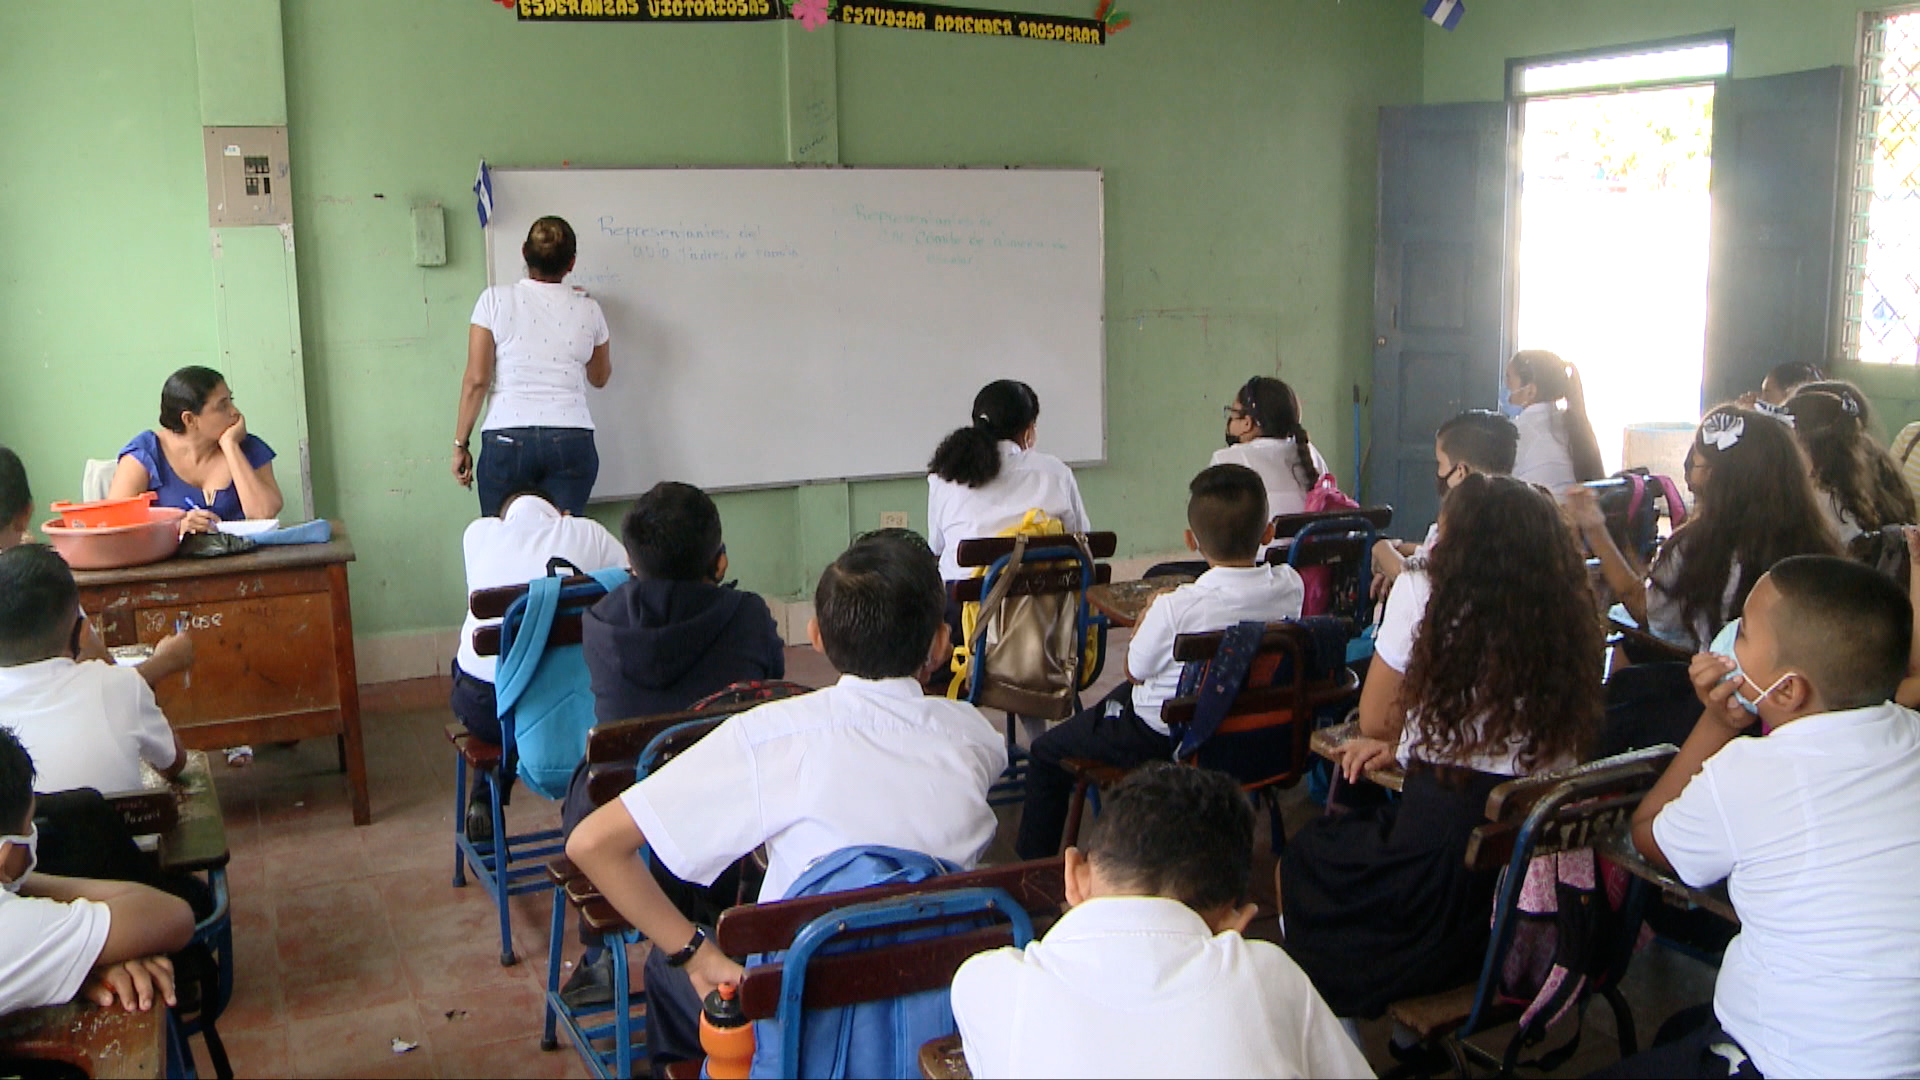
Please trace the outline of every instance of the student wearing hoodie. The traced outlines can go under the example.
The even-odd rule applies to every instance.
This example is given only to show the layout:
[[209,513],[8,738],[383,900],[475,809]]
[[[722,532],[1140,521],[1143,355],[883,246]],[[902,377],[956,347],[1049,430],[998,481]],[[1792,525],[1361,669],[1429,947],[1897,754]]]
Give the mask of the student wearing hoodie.
[[[622,537],[633,576],[592,608],[583,619],[583,645],[595,699],[596,720],[604,722],[682,710],[737,681],[784,678],[784,646],[767,604],[759,595],[721,584],[728,567],[719,514],[711,498],[698,488],[684,483],[661,482],[637,500],[622,522]],[[575,1006],[611,1000],[611,964],[597,937],[582,930],[587,953],[563,992]],[[725,909],[737,894],[738,877],[730,871],[706,889],[667,879],[661,883],[685,910]],[[595,808],[587,792],[584,760],[573,776],[563,808],[563,828],[567,833]]]

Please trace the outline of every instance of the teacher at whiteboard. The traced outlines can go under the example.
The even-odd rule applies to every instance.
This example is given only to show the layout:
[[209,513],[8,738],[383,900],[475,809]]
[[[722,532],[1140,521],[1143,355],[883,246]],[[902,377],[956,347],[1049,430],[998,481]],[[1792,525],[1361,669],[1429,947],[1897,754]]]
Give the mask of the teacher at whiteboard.
[[[565,220],[550,215],[533,222],[522,248],[528,276],[513,284],[488,287],[480,296],[471,318],[467,364],[458,404],[451,471],[462,486],[472,486],[477,478],[481,514],[496,517],[506,496],[530,487],[544,491],[561,510],[582,516],[600,465],[585,390],[605,386],[611,375],[608,326],[600,306],[581,289],[562,283],[575,264],[576,234]],[[477,468],[470,446],[471,434],[484,402],[487,408]]]

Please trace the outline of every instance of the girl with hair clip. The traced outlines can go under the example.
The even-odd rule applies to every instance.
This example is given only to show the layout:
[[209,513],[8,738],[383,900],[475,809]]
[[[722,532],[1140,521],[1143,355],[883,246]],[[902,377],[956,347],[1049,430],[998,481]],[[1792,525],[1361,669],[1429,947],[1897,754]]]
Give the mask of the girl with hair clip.
[[928,465],[928,543],[940,560],[943,579],[960,580],[968,575],[957,563],[957,546],[965,539],[995,536],[1019,522],[1032,509],[1061,521],[1066,532],[1083,532],[1091,528],[1073,472],[1057,457],[1033,449],[1037,438],[1038,397],[1025,382],[998,380],[981,389],[973,401],[970,425],[954,430],[940,443]]
[[1304,513],[1307,492],[1327,469],[1324,459],[1312,445],[1302,422],[1297,396],[1288,384],[1276,378],[1257,376],[1248,380],[1238,391],[1232,404],[1224,407],[1226,447],[1213,453],[1210,465],[1235,464],[1247,467],[1259,474],[1267,490],[1269,516]]
[[1375,1017],[1392,1001],[1451,988],[1476,977],[1487,945],[1495,875],[1468,871],[1463,858],[1472,829],[1484,823],[1487,795],[1502,781],[1583,761],[1601,720],[1600,683],[1593,677],[1603,644],[1576,544],[1551,496],[1517,479],[1475,473],[1465,477],[1445,498],[1432,556],[1411,565],[1389,598],[1359,706],[1360,735],[1342,746],[1336,765],[1350,781],[1397,760],[1407,771],[1401,800],[1356,807],[1342,817],[1317,817],[1290,840],[1276,874],[1287,948],[1338,1016]]
[[1827,376],[1819,366],[1807,361],[1788,361],[1777,365],[1764,376],[1758,391],[1747,391],[1734,402],[1741,407],[1767,412],[1776,411],[1804,386],[1825,380]]
[[1737,615],[1755,583],[1774,563],[1791,555],[1844,553],[1818,502],[1806,458],[1786,422],[1760,412],[1723,404],[1710,412],[1698,428],[1687,458],[1687,484],[1696,499],[1692,515],[1664,543],[1647,572],[1614,544],[1592,492],[1578,488],[1565,499],[1569,516],[1601,563],[1609,587],[1635,621],[1659,638],[1690,651],[1702,650]]
[[1508,364],[1505,376],[1509,402],[1521,409],[1515,421],[1520,433],[1513,474],[1516,478],[1544,486],[1557,493],[1573,485],[1605,477],[1606,472],[1598,442],[1586,412],[1583,388],[1577,368],[1546,350],[1524,350],[1515,354]]
[[1866,432],[1862,410],[1855,397],[1802,387],[1784,406],[1784,411],[1792,420],[1795,434],[1808,458],[1821,507],[1841,543],[1848,543],[1864,532],[1877,532],[1885,525],[1914,523],[1916,514],[1914,498],[1891,458]]

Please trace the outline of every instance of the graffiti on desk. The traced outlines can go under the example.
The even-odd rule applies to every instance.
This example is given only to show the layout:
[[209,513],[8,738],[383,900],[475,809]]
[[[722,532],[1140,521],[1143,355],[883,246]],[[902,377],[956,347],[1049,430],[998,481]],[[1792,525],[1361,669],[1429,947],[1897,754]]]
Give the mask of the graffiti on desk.
[[192,630],[209,630],[222,627],[224,613],[198,614],[186,611],[175,613],[156,610],[140,611],[141,633],[164,636],[172,632],[177,624]]

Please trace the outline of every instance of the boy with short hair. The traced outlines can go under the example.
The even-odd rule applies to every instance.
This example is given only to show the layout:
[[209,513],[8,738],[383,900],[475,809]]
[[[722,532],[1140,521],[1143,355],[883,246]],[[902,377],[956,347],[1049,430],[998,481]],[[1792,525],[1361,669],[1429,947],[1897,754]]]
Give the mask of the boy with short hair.
[[647,966],[649,1043],[656,1056],[698,1056],[698,1002],[720,982],[738,982],[744,971],[672,904],[635,852],[646,845],[660,865],[682,880],[704,885],[735,861],[764,843],[769,863],[759,899],[779,900],[814,861],[846,847],[883,844],[972,867],[994,837],[997,822],[985,794],[1007,764],[1001,736],[971,704],[925,695],[920,680],[949,654],[944,589],[936,559],[921,538],[892,532],[860,538],[821,575],[808,636],[843,675],[835,686],[735,714],[679,756],[582,821],[567,843],[567,854],[629,923],[656,945]]
[[66,1002],[83,989],[96,1004],[146,1011],[157,999],[175,1005],[171,964],[164,955],[187,946],[193,931],[193,917],[185,901],[139,884],[58,877],[35,873],[37,835],[34,825],[34,763],[11,730],[0,726],[0,1015],[19,1009]]
[[1182,665],[1173,658],[1174,641],[1179,634],[1223,630],[1245,620],[1271,622],[1299,617],[1305,593],[1301,578],[1292,567],[1260,565],[1259,551],[1273,536],[1265,486],[1259,475],[1243,465],[1223,464],[1204,469],[1191,481],[1186,544],[1205,557],[1210,569],[1193,582],[1156,597],[1144,613],[1128,645],[1125,682],[1101,702],[1058,725],[1033,741],[1016,850],[1023,860],[1047,857],[1059,852],[1074,780],[1061,764],[1067,759],[1089,758],[1128,769],[1152,760],[1170,760],[1175,743],[1160,709],[1177,691]]
[[[663,481],[637,499],[623,519],[622,538],[633,576],[589,610],[583,620],[584,652],[595,700],[596,720],[606,722],[680,711],[736,682],[784,678],[784,646],[765,601],[759,595],[722,584],[729,565],[717,506],[699,487]],[[561,993],[570,1006],[581,1007],[612,1001],[612,965],[599,936],[583,926],[580,935],[586,951]],[[682,909],[704,921],[712,921],[739,891],[738,874],[727,872],[709,889],[693,889],[669,878],[664,883]],[[572,775],[562,810],[562,829],[567,836],[595,807],[587,788],[588,768],[584,760]]]
[[[1440,426],[1435,436],[1436,486],[1440,501],[1468,475],[1511,476],[1517,454],[1519,434],[1514,421],[1495,411],[1471,408],[1455,415]],[[1419,544],[1382,538],[1373,545],[1373,564],[1376,576],[1373,590],[1376,597],[1392,587],[1410,559],[1426,555],[1437,538],[1437,521]]]
[[1255,816],[1236,782],[1222,773],[1154,762],[1135,771],[1106,794],[1084,850],[1065,850],[1068,911],[1041,939],[1021,949],[1007,947],[976,955],[959,968],[952,985],[952,1002],[971,1072],[976,1077],[1068,1076],[1371,1077],[1366,1061],[1306,977],[1279,946],[1241,936],[1256,912],[1248,897]]
[[171,780],[184,768],[186,757],[148,685],[135,670],[111,664],[76,661],[80,628],[77,588],[69,566],[49,547],[29,543],[0,552],[0,723],[10,725],[39,765],[40,781],[48,792],[88,787],[104,793],[140,789],[142,760]]
[[[1913,883],[1920,878],[1920,716],[1889,701],[1905,672],[1912,634],[1911,606],[1905,592],[1873,568],[1831,556],[1802,556],[1781,560],[1755,585],[1738,620],[1691,662],[1689,675],[1706,710],[1683,747],[1634,815],[1633,840],[1640,853],[1696,888],[1726,880],[1741,918],[1740,932],[1727,947],[1716,983],[1712,1022],[1688,1036],[1621,1063],[1619,1076],[1920,1076],[1920,908]],[[1742,737],[1757,717],[1765,737]]]
[[[30,527],[35,505],[24,466],[17,453],[0,445],[0,552],[31,541]],[[165,636],[155,645],[153,653],[136,668],[149,686],[157,686],[164,678],[191,667],[194,656],[192,639],[187,632],[180,631]],[[77,659],[113,663],[112,658],[85,620],[84,612]]]

